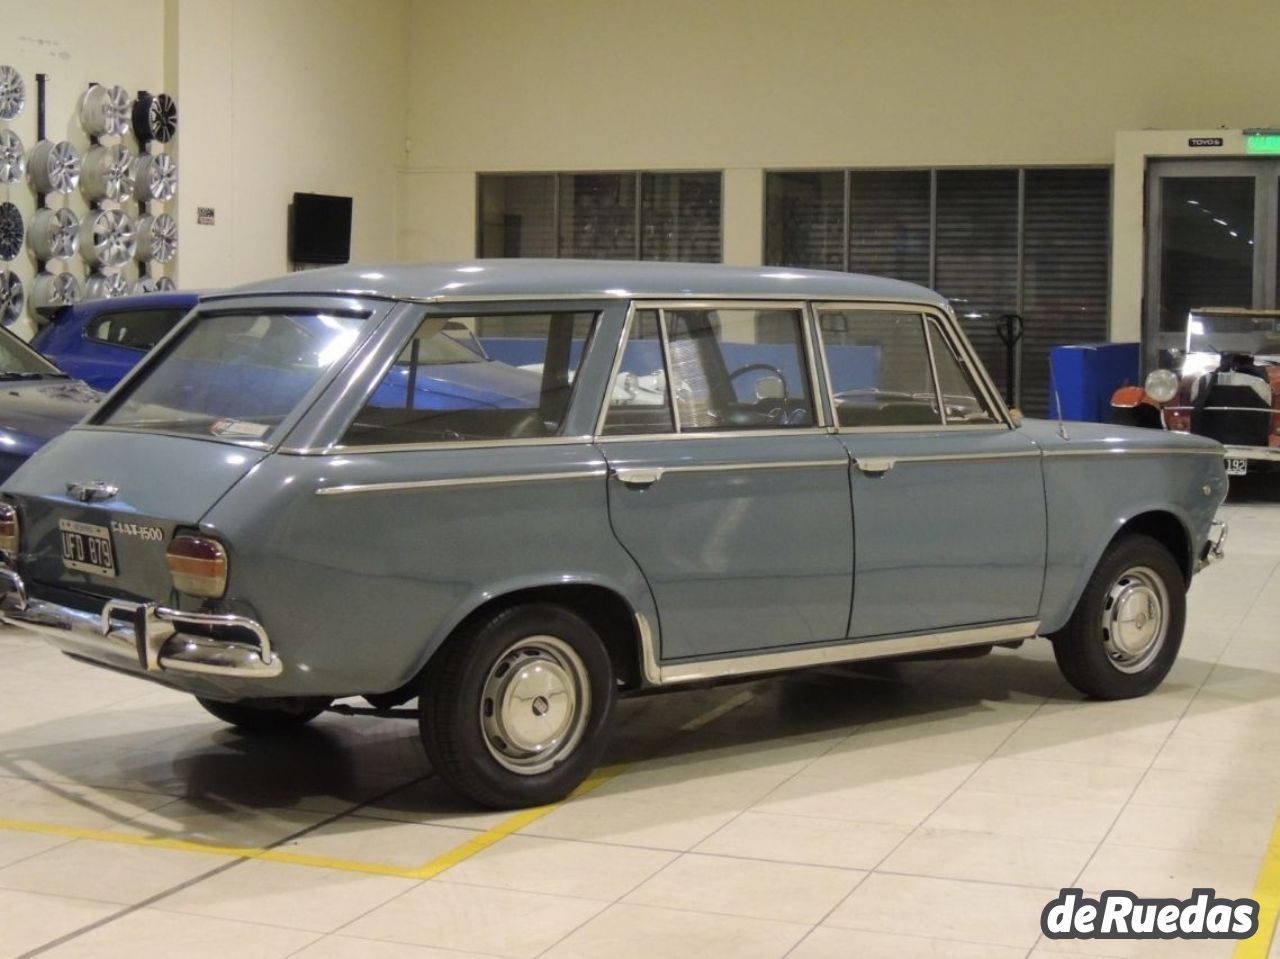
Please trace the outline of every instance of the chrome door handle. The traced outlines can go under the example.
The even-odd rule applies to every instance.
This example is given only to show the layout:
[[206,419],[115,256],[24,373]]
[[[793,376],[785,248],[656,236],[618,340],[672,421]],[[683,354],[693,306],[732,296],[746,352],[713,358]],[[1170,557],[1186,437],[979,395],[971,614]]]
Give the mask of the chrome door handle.
[[854,459],[856,465],[864,474],[879,476],[886,473],[894,467],[896,460],[892,457],[858,457]]
[[636,487],[644,487],[651,486],[662,478],[664,472],[663,468],[614,468],[613,473],[618,480],[626,485]]

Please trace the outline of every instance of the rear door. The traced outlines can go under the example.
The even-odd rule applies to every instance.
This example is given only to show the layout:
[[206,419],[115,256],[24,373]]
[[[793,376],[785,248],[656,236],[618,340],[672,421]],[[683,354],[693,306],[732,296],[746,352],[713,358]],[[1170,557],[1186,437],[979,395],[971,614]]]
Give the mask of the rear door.
[[817,403],[811,349],[801,304],[659,304],[634,312],[598,443],[610,467],[609,506],[614,532],[642,569],[657,602],[664,660],[795,646],[844,638],[849,612],[853,551],[847,452],[825,428],[821,404]]
[[841,442],[852,457],[850,477],[857,557],[850,635],[862,639],[895,634],[940,632],[967,627],[1034,620],[1038,611],[1045,569],[1046,517],[1040,450],[1022,431],[1010,427],[972,365],[971,355],[942,315],[910,305],[856,306],[834,304],[818,307],[818,322]]

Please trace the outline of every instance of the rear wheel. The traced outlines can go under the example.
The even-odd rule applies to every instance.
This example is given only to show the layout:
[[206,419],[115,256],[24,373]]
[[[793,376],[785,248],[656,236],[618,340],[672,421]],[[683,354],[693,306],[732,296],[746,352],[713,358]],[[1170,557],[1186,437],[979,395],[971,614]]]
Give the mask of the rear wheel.
[[1179,651],[1185,622],[1185,582],[1179,566],[1165,546],[1146,535],[1128,535],[1110,545],[1092,575],[1069,622],[1053,639],[1056,660],[1066,679],[1081,692],[1099,699],[1121,699],[1142,696],[1156,688],[1168,673]]
[[197,697],[201,706],[213,716],[231,725],[243,733],[261,735],[281,732],[304,725],[321,714],[329,705],[328,700],[302,699],[289,701],[271,700],[268,704],[254,705],[252,701],[229,702]]
[[433,768],[454,788],[484,805],[500,808],[538,805],[563,799],[590,774],[605,748],[615,703],[614,680],[610,659],[598,635],[585,621],[566,608],[547,604],[528,604],[507,609],[453,637],[432,662],[424,679],[419,711],[420,732]]

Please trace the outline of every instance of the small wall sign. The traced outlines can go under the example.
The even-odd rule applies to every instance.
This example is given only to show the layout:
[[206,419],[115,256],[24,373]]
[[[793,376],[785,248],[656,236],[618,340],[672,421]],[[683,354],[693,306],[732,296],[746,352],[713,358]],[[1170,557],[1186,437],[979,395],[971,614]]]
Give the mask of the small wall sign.
[[1225,144],[1222,137],[1195,137],[1188,139],[1188,147],[1194,148],[1221,147]]
[[196,211],[197,215],[197,225],[215,225],[215,208],[199,206]]

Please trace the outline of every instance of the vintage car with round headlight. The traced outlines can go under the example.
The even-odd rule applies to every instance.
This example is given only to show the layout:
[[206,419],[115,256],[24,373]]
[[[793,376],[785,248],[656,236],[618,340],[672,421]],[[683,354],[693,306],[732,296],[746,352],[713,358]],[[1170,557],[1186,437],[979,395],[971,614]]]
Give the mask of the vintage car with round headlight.
[[1280,466],[1280,312],[1229,308],[1201,308],[1190,312],[1183,348],[1161,351],[1159,366],[1148,374],[1142,387],[1124,385],[1112,397],[1113,422],[1207,436],[1224,444],[1227,475],[1270,472]]
[[[369,710],[415,715],[433,768],[460,791],[491,807],[544,803],[567,796],[603,755],[618,696],[807,667],[895,657],[971,653],[1047,636],[1066,679],[1101,700],[1141,696],[1162,682],[1179,650],[1191,577],[1221,554],[1225,527],[1214,518],[1227,489],[1221,445],[1201,437],[1109,426],[1022,421],[1008,411],[940,295],[891,279],[785,269],[570,261],[483,261],[305,272],[209,296],[130,373],[92,417],[46,447],[0,489],[0,615],[74,657],[194,694],[210,713],[246,733],[269,733],[305,723],[339,700],[363,696]],[[471,334],[508,368],[480,392],[455,390],[447,370]]]

